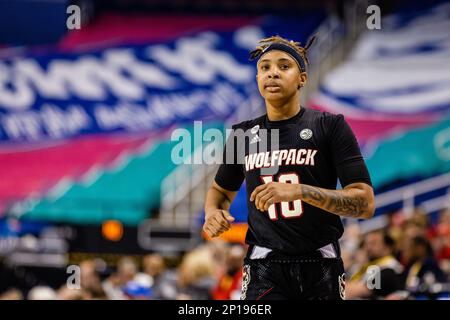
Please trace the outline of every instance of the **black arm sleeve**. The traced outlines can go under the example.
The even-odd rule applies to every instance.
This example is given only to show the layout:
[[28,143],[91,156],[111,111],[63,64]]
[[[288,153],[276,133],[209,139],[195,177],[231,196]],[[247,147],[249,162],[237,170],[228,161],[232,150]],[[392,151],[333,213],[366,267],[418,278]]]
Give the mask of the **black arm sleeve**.
[[215,181],[218,185],[226,190],[233,191],[238,191],[245,177],[244,174],[244,169],[242,161],[238,161],[240,152],[239,151],[242,146],[237,146],[237,140],[233,131],[237,128],[234,126],[231,128],[233,129],[225,145],[223,153],[223,161],[218,170],[215,177]]
[[350,183],[362,182],[372,186],[372,185],[369,173],[363,158],[361,154],[359,146],[355,136],[347,122],[345,120],[343,115],[338,115],[333,117],[334,122],[331,126],[332,129],[330,133],[331,152],[334,165],[336,169],[337,175],[343,188]]

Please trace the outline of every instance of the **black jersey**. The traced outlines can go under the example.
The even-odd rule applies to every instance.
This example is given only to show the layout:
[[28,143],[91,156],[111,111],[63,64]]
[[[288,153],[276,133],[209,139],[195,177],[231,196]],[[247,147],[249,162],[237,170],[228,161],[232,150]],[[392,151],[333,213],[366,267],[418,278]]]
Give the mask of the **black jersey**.
[[[335,115],[302,107],[297,115],[287,120],[270,121],[266,115],[234,125],[224,151],[224,162],[220,166],[215,178],[216,183],[223,188],[232,191],[237,191],[245,178],[246,184],[248,211],[248,230],[245,243],[261,246],[283,254],[300,255],[308,253],[337,240],[342,236],[343,226],[338,216],[298,200],[273,204],[266,212],[259,211],[249,199],[250,195],[257,186],[269,182],[300,183],[330,189],[336,189],[338,177],[342,187],[355,182],[363,182],[371,185],[370,178],[354,134],[341,115]],[[246,134],[245,140],[238,138],[242,131]],[[230,164],[230,157],[234,162]]]

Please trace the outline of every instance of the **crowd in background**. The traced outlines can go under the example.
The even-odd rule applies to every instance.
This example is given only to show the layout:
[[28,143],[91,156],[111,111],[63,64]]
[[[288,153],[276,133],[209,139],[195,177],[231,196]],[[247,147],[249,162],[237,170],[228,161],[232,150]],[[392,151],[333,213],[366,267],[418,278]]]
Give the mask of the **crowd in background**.
[[[412,214],[408,215],[401,211],[389,215],[389,225],[384,228],[362,234],[359,223],[347,224],[341,243],[342,255],[346,272],[346,299],[450,299],[450,209],[442,210],[436,223],[430,223],[429,216],[417,208]],[[202,244],[184,255],[176,267],[168,267],[165,257],[158,253],[147,254],[138,261],[134,257],[124,256],[118,262],[112,273],[106,274],[101,271],[99,259],[82,261],[79,265],[81,273],[79,288],[70,287],[65,283],[58,288],[40,285],[27,292],[12,288],[0,294],[0,299],[28,299],[32,300],[47,299],[72,300],[81,299],[106,299],[113,300],[136,299],[187,299],[209,299],[234,300],[240,298],[242,275],[242,265],[246,250],[245,246],[214,240]]]
[[219,240],[203,243],[184,255],[178,265],[174,268],[168,267],[164,256],[158,253],[154,253],[143,256],[141,261],[131,256],[125,256],[119,259],[113,273],[105,274],[104,269],[104,261],[97,259],[85,260],[80,263],[80,279],[78,288],[76,281],[61,284],[60,288],[52,288],[44,284],[33,287],[29,292],[23,292],[16,288],[11,288],[0,294],[0,299],[59,300],[80,300],[101,299],[116,300],[139,299],[177,300],[186,299],[220,299],[224,300],[239,299],[240,295],[242,272],[242,266],[245,253],[245,247],[239,244],[229,244]]
[[436,223],[431,223],[429,217],[418,207],[411,215],[401,211],[389,215],[389,223],[385,228],[378,230],[373,230],[363,235],[358,224],[348,225],[341,241],[342,255],[347,275],[346,293],[348,299],[450,299],[450,209],[441,210]]

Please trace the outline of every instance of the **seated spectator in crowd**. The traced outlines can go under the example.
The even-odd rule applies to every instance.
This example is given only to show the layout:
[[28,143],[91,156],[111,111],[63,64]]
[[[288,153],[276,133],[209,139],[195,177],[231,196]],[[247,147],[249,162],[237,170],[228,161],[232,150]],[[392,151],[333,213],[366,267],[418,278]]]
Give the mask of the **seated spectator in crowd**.
[[372,231],[366,235],[363,248],[365,249],[369,262],[360,268],[351,278],[346,285],[346,299],[381,299],[394,292],[403,289],[403,284],[401,274],[403,270],[402,265],[392,256],[394,243],[391,237],[382,231]]
[[91,297],[82,289],[70,288],[65,284],[58,289],[57,294],[57,300],[87,300]]
[[439,220],[435,227],[430,229],[430,237],[432,242],[432,246],[441,267],[446,273],[448,278],[450,275],[450,208],[446,208],[440,213]]
[[240,298],[242,282],[242,268],[245,255],[245,251],[242,245],[233,245],[228,251],[227,257],[225,263],[226,267],[226,271],[220,276],[216,287],[212,291],[212,296],[214,300],[239,300]]
[[56,292],[51,287],[45,286],[34,286],[29,292],[27,296],[27,300],[54,300],[58,297],[57,296]]
[[80,263],[81,283],[81,288],[83,291],[83,299],[106,299],[106,295],[102,286],[101,279],[98,271],[97,270],[97,264],[96,260],[85,260]]
[[364,247],[364,243],[365,242],[361,241],[359,246],[356,250],[352,252],[353,251],[342,250],[341,255],[342,257],[347,278],[350,279],[366,265],[368,261],[367,253]]
[[103,288],[107,295],[109,300],[126,300],[127,298],[122,289],[130,281],[134,279],[138,272],[138,266],[135,260],[130,257],[126,256],[121,258],[120,258],[117,264],[117,271],[109,276],[103,283]]
[[219,238],[213,238],[205,244],[208,248],[212,254],[215,267],[214,274],[215,277],[218,278],[226,271],[226,261],[229,248],[229,244],[223,240]]
[[149,254],[143,257],[143,271],[152,278],[153,282],[156,282],[159,277],[163,274],[166,269],[166,265],[164,260],[162,256],[161,255],[157,253],[152,253],[154,254]]
[[152,299],[152,290],[151,286],[150,277],[144,278],[145,277],[139,278],[139,277],[135,280],[128,281],[126,285],[122,289],[123,293],[124,293],[128,300],[148,300]]
[[11,288],[0,294],[0,300],[23,300],[24,298],[24,297],[21,291],[15,288]]
[[412,239],[410,245],[411,259],[409,263],[406,267],[404,273],[406,284],[406,289],[411,292],[419,292],[421,293],[430,292],[430,286],[436,283],[441,283],[446,281],[446,277],[440,268],[437,261],[434,256],[431,245],[425,237],[421,236],[417,236]]
[[158,285],[153,287],[153,299],[170,300],[187,300],[191,299],[198,300],[206,300],[211,299],[211,289],[215,286],[217,281],[214,277],[214,273],[215,265],[212,252],[207,246],[201,246],[188,253],[184,256],[180,265],[176,271],[170,270],[161,275],[161,280]]
[[414,219],[410,219],[405,221],[402,226],[403,232],[399,240],[397,248],[398,252],[398,258],[401,263],[405,266],[411,261],[412,255],[410,243],[415,237],[420,236],[425,237],[427,233],[426,226],[422,220],[418,218]]

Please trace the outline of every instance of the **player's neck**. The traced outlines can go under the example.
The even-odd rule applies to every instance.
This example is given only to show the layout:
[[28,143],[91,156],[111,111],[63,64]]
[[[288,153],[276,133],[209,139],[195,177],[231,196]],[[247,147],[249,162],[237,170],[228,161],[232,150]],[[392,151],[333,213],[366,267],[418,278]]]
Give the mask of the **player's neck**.
[[282,103],[265,100],[268,119],[271,121],[276,121],[285,120],[291,118],[296,115],[300,111],[301,107],[298,99],[291,99],[290,101]]

